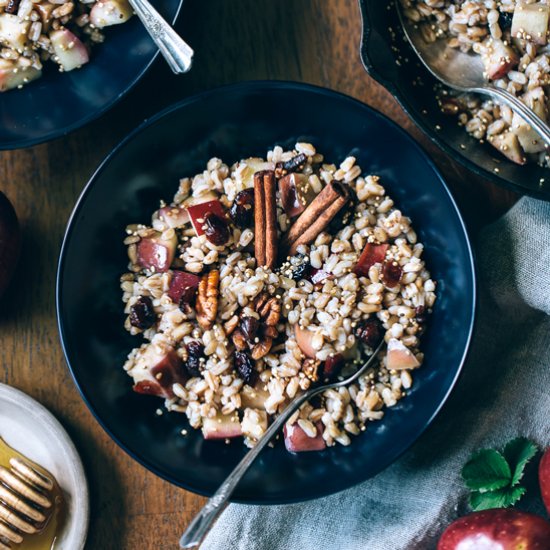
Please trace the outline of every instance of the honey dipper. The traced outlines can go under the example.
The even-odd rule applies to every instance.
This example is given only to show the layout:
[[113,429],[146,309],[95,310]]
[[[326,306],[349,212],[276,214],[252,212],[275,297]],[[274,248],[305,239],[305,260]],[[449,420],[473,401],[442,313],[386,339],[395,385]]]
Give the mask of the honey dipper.
[[26,460],[19,458],[10,458],[10,469],[0,466],[0,550],[10,550],[15,545],[20,545],[26,536],[41,532],[50,520],[55,509],[53,495],[54,481],[37,470]]

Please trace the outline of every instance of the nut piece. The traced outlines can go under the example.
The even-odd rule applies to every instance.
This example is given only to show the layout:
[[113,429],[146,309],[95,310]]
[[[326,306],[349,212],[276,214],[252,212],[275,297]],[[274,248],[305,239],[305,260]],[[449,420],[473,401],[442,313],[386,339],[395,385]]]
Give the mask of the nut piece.
[[201,277],[198,289],[198,293],[196,301],[196,307],[197,321],[203,330],[207,330],[211,329],[216,318],[218,305],[218,296],[219,270],[212,270]]
[[240,351],[247,349],[247,341],[245,337],[240,329],[238,329],[234,331],[232,335],[232,339],[236,349]]
[[264,337],[259,343],[254,346],[251,353],[251,357],[255,360],[261,359],[263,357],[268,354],[272,346],[272,338]]

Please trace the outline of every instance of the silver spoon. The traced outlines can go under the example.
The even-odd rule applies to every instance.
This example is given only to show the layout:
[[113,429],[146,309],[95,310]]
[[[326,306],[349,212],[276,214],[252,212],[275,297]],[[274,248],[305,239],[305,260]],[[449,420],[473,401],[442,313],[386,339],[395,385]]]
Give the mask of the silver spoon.
[[180,74],[188,72],[191,68],[194,51],[174,30],[150,3],[148,0],[129,0],[130,4],[164,57],[175,74]]
[[316,395],[327,390],[347,386],[362,376],[372,363],[384,345],[383,339],[367,361],[351,376],[344,380],[316,387],[296,397],[276,418],[256,444],[254,448],[249,451],[226,479],[217,491],[207,502],[190,524],[180,539],[180,548],[184,549],[197,547],[209,530],[212,525],[223,511],[235,488],[263,449],[278,432],[297,409]]
[[423,38],[418,25],[412,22],[404,15],[400,0],[396,0],[399,18],[407,39],[421,61],[432,74],[445,85],[462,92],[469,92],[487,95],[511,108],[540,135],[547,145],[550,145],[550,127],[517,97],[505,90],[494,86],[484,76],[484,66],[480,56],[472,53],[465,53],[457,49],[449,47],[444,38],[429,43]]

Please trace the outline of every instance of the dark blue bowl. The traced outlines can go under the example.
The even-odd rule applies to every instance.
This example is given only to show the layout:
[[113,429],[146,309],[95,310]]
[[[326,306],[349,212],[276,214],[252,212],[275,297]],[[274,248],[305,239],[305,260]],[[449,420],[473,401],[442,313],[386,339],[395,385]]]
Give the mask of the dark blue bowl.
[[305,500],[340,491],[375,475],[402,454],[429,425],[449,395],[461,369],[472,334],[475,304],[475,283],[472,253],[462,219],[446,186],[429,158],[404,131],[380,114],[360,102],[334,92],[301,84],[277,82],[254,82],[226,87],[184,100],[146,122],[111,153],[92,178],[80,198],[69,223],[60,257],[57,286],[58,321],[65,355],[81,394],[106,431],[133,457],[155,473],[180,486],[202,494],[212,494],[247,450],[239,440],[230,445],[203,440],[201,433],[191,429],[185,438],[178,432],[188,425],[181,414],[155,415],[161,401],[132,393],[131,381],[121,368],[127,354],[139,342],[124,331],[119,277],[128,262],[122,241],[126,224],[149,218],[159,199],[172,197],[180,177],[200,172],[211,155],[232,162],[246,156],[263,155],[273,144],[292,145],[298,140],[310,141],[331,160],[339,161],[352,152],[363,169],[380,175],[389,193],[404,212],[411,217],[421,240],[426,244],[426,260],[438,284],[439,297],[423,345],[425,364],[415,375],[415,383],[410,395],[346,447],[338,446],[319,453],[289,454],[281,444],[265,451],[235,492],[235,501],[271,504]]
[[[138,19],[136,15],[125,24],[106,28],[106,41],[92,49],[90,62],[80,69],[61,74],[53,65],[46,64],[41,78],[20,89],[11,90],[0,95],[0,150],[28,147],[65,135],[98,117],[108,109],[137,83],[152,63],[158,50]],[[168,21],[175,21],[184,0],[157,0],[154,5]]]

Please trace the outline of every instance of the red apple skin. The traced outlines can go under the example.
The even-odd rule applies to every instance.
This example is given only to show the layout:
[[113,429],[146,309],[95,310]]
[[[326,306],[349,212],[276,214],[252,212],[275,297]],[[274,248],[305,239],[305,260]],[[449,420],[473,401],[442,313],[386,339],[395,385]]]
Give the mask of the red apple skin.
[[225,209],[219,200],[216,199],[193,205],[188,206],[187,210],[192,224],[198,237],[204,234],[203,226],[204,224],[204,216],[208,213],[212,213],[225,220],[227,219]]
[[389,245],[385,244],[376,245],[371,243],[367,243],[353,271],[358,276],[368,276],[369,269],[375,264],[383,262]]
[[143,394],[167,398],[174,398],[174,393],[172,389],[173,384],[178,383],[183,385],[187,382],[188,378],[181,359],[174,350],[170,350],[158,363],[150,368],[151,378],[147,380],[142,380],[136,383],[133,388],[135,392]]
[[7,288],[12,278],[20,254],[21,238],[20,229],[16,213],[11,203],[4,194],[0,191],[0,297]]
[[437,550],[550,550],[550,524],[537,515],[522,512],[512,509],[493,509],[470,514],[455,521],[445,530],[438,543]]
[[547,511],[550,516],[550,447],[545,452],[540,462],[539,467],[539,482],[543,501],[547,510]]
[[168,295],[175,304],[179,304],[182,296],[185,291],[190,288],[197,289],[199,285],[200,279],[199,277],[193,274],[182,271],[175,270],[172,274],[172,278],[169,285]]
[[300,427],[297,423],[289,426],[285,423],[284,430],[284,440],[286,449],[290,452],[303,452],[324,450],[326,448],[326,444],[322,436],[324,429],[323,422],[319,421],[316,423],[317,433],[316,437],[312,438],[308,437],[304,431]]

